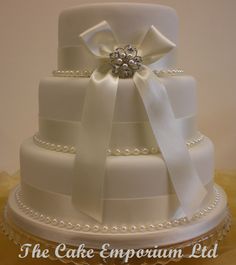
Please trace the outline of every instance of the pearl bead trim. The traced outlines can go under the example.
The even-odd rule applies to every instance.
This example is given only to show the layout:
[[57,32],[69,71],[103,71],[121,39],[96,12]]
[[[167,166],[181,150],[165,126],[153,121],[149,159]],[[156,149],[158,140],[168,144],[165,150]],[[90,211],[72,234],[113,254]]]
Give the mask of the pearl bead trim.
[[87,70],[55,70],[52,72],[53,76],[60,77],[90,77],[93,71]]
[[[119,156],[140,155],[146,155],[155,154],[159,153],[159,152],[158,148],[154,147],[149,148],[143,147],[145,148],[133,148],[111,149],[107,149],[107,155]],[[33,139],[34,143],[39,146],[46,149],[59,152],[75,154],[77,149],[73,146],[56,144],[42,140],[38,134],[34,134]],[[186,144],[189,148],[199,143],[204,139],[204,135],[203,135],[199,133],[197,137],[187,141]]]
[[[88,70],[84,69],[86,70],[55,70],[52,72],[53,76],[58,77],[85,77],[89,78],[92,75],[93,71],[94,70]],[[179,69],[170,69],[166,70],[154,70],[153,72],[159,77],[165,77],[172,76],[181,75],[185,72],[183,70]]]
[[154,70],[154,73],[159,77],[166,77],[170,76],[183,75],[184,71],[180,69],[170,69],[166,70],[162,70],[158,71],[159,70]]
[[35,144],[46,149],[48,149],[54,151],[68,153],[75,154],[76,152],[76,148],[74,146],[64,145],[56,144],[42,140],[37,133],[33,136],[33,140]]
[[167,220],[163,222],[147,224],[137,225],[136,224],[130,225],[117,225],[113,226],[105,225],[95,225],[79,223],[75,223],[68,221],[62,220],[52,216],[48,216],[34,210],[28,206],[23,202],[23,195],[19,187],[15,194],[17,204],[20,209],[28,216],[33,219],[37,220],[40,222],[53,226],[63,228],[70,230],[86,232],[98,233],[136,233],[149,232],[166,229],[169,229],[196,221],[200,219],[204,216],[210,213],[217,206],[219,202],[221,197],[219,192],[216,187],[214,189],[215,197],[213,201],[209,205],[193,215],[193,216],[190,220],[185,217],[180,218],[171,220]]

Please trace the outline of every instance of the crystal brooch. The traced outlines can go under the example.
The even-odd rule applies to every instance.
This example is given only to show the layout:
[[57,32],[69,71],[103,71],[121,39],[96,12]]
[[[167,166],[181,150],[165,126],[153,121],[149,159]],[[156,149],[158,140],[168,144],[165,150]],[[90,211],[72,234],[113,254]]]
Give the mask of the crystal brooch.
[[112,71],[113,75],[118,76],[121,78],[131,78],[136,71],[140,68],[142,64],[142,60],[141,56],[138,56],[138,52],[136,48],[129,44],[122,48],[119,47],[114,50],[114,52],[110,53],[110,63],[112,67]]

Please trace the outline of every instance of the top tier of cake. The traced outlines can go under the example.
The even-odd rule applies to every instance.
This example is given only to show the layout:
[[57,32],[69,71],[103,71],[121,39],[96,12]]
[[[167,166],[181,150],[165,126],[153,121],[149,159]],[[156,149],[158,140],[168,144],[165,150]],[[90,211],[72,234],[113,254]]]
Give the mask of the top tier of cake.
[[[142,40],[147,31],[151,25],[155,26],[162,34],[175,43],[177,42],[178,20],[175,10],[169,7],[153,4],[121,3],[107,3],[103,4],[99,4],[81,5],[81,6],[68,9],[62,12],[59,18],[59,37],[58,60],[58,69],[65,70],[85,70],[83,69],[92,70],[97,69],[98,62],[85,46],[79,36],[82,33],[88,29],[105,20],[109,23],[119,43],[124,45],[129,44],[138,45]],[[175,50],[174,48],[171,52],[152,66],[155,69],[173,67]]]

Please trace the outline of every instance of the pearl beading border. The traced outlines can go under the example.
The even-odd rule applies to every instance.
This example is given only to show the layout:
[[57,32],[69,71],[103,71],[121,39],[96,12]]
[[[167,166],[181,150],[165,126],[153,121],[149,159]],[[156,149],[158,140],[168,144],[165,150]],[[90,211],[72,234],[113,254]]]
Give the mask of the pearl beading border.
[[45,215],[32,209],[23,202],[23,195],[19,188],[18,189],[15,194],[16,201],[18,206],[25,214],[29,216],[33,219],[46,224],[56,227],[64,228],[69,230],[86,232],[99,233],[97,232],[104,233],[133,233],[151,232],[159,230],[168,229],[187,224],[196,221],[200,219],[207,214],[209,214],[217,206],[219,202],[221,197],[218,189],[214,186],[215,199],[209,205],[193,215],[193,216],[189,221],[186,216],[181,218],[165,221],[163,222],[144,225],[117,225],[113,226],[105,225],[95,225],[76,223],[59,219],[54,217]]
[[[118,149],[118,148],[113,150],[109,149],[107,149],[107,155],[119,156],[140,155],[146,155],[155,154],[159,153],[159,150],[155,147],[147,148],[143,147],[145,148],[135,148],[129,149],[131,148]],[[75,154],[76,153],[76,149],[74,146],[66,145],[55,144],[50,142],[45,141],[41,139],[40,138],[38,134],[34,134],[33,139],[34,143],[39,146],[46,149],[59,152]],[[186,144],[189,148],[199,143],[204,139],[204,135],[200,134],[197,137],[187,141]]]
[[168,69],[166,70],[154,70],[154,73],[159,77],[166,77],[170,76],[183,75],[184,71],[180,69]]
[[92,75],[93,71],[89,70],[55,70],[52,72],[53,76],[58,77],[90,77]]
[[[93,70],[88,70],[84,69],[86,70],[54,70],[52,73],[53,76],[58,77],[87,77],[87,78],[91,76],[93,72]],[[170,69],[166,70],[154,70],[153,72],[159,77],[163,77],[172,76],[181,75],[185,72],[183,70],[179,69]]]
[[74,146],[64,145],[56,144],[49,142],[45,141],[41,139],[40,138],[37,133],[33,136],[33,139],[34,143],[40,147],[50,150],[59,152],[75,154],[76,152],[76,148]]

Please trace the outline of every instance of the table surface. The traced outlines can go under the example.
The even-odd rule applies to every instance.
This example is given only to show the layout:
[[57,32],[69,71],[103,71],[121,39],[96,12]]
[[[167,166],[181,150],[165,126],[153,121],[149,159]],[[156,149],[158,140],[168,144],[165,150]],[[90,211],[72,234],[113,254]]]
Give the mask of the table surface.
[[[217,264],[232,265],[236,264],[236,219],[236,172],[227,173],[225,172],[216,172],[215,177],[216,182],[223,187],[226,192],[228,196],[228,200],[229,206],[232,216],[232,226],[230,231],[224,239],[219,245],[219,250],[218,252],[219,256],[215,259],[184,259],[177,263],[173,262],[168,263],[171,265],[173,264],[184,265],[203,265],[210,264],[212,265]],[[0,265],[5,265],[54,265],[64,264],[58,261],[52,261],[48,259],[38,259],[26,258],[22,259],[18,258],[18,254],[20,253],[19,246],[17,246],[4,235],[0,232]],[[12,176],[10,176],[5,172],[0,172],[0,206],[1,210],[5,203],[10,189],[16,185],[19,181],[19,174],[18,172]]]

